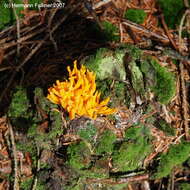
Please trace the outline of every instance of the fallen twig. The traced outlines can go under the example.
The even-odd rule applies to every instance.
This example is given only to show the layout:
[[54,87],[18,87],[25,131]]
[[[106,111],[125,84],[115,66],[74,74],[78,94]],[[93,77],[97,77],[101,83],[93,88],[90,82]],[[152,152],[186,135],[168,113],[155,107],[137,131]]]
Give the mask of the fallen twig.
[[10,135],[11,142],[13,155],[14,163],[14,181],[13,190],[19,190],[19,176],[18,167],[17,156],[17,152],[15,142],[13,129],[9,119],[7,119],[8,127],[9,127]]
[[85,181],[88,183],[95,183],[110,184],[114,185],[118,184],[122,184],[132,182],[139,181],[137,182],[142,181],[149,179],[149,175],[147,174],[141,174],[143,175],[138,175],[127,177],[125,177],[117,179],[113,178],[105,179],[95,179],[89,178]]
[[54,39],[52,34],[51,27],[53,19],[55,15],[59,8],[55,8],[57,9],[53,10],[53,12],[50,16],[49,20],[48,21],[48,26],[50,39],[52,43],[54,46],[55,51],[59,50],[58,49],[57,44]]
[[[19,41],[21,35],[20,34],[20,23],[19,18],[16,12],[15,6],[12,6],[13,11],[16,19],[17,35],[17,42],[18,40]],[[20,43],[18,42],[17,44],[17,55],[19,58],[20,54]],[[13,4],[13,1],[11,0],[8,1],[10,2],[8,3]]]
[[12,41],[8,43],[4,43],[4,42],[0,44],[0,47],[5,50],[6,49],[11,47],[17,45],[17,43],[21,43],[20,44],[25,41],[35,36],[36,35],[41,33],[45,31],[47,29],[45,28],[41,28],[39,29],[35,32],[32,33],[20,38],[20,39],[16,41],[12,40]]
[[178,48],[171,36],[167,26],[165,22],[163,12],[160,16],[161,18],[161,22],[165,31],[166,35],[167,33],[168,38],[170,41],[172,45],[175,49],[176,50],[178,50]]
[[97,9],[111,2],[113,0],[103,0],[99,2],[95,4],[94,3],[93,9]]
[[120,34],[120,43],[124,42],[123,41],[123,28],[121,23],[119,24]]
[[189,120],[188,122],[188,110],[187,95],[185,84],[184,75],[184,63],[181,61],[179,65],[180,73],[181,84],[182,96],[181,95],[182,101],[182,117],[184,121],[184,126],[185,136],[186,140],[190,141],[189,127],[188,124]]
[[125,19],[123,19],[122,22],[124,25],[134,28],[140,31],[144,31],[143,32],[148,34],[149,35],[154,37],[160,40],[165,40],[163,41],[169,42],[169,40],[167,36],[160,35],[154,32],[149,30],[142,26],[137,24]]

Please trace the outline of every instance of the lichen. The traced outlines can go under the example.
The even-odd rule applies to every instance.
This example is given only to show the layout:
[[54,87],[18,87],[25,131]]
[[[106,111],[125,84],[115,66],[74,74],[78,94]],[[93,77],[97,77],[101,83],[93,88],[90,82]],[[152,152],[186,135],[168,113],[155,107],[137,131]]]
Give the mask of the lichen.
[[123,59],[125,52],[124,50],[118,50],[114,52],[108,49],[104,48],[100,48],[96,53],[97,54],[89,56],[88,58],[83,60],[81,63],[85,64],[86,67],[96,73],[96,75],[97,79],[101,80],[108,79],[113,78],[111,79],[125,80],[126,78],[125,68],[123,63]]
[[131,82],[133,87],[136,92],[143,95],[144,93],[144,88],[143,75],[140,69],[136,64],[135,61],[133,61],[129,63],[129,66],[128,66],[131,72]]

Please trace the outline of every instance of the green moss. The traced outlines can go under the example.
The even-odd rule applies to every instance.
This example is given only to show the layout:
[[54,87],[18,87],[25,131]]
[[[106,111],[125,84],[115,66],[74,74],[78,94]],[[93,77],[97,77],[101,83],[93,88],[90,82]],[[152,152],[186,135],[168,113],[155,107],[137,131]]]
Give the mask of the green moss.
[[169,72],[166,68],[159,65],[156,60],[151,57],[143,56],[139,48],[131,48],[131,50],[127,50],[129,55],[129,57],[130,55],[132,60],[128,63],[131,74],[131,78],[133,87],[135,90],[141,94],[143,94],[145,88],[146,90],[150,89],[154,92],[160,103],[165,104],[169,103],[170,100],[174,97],[175,93],[175,79],[173,73]]
[[52,123],[51,122],[51,127],[47,135],[48,135],[48,139],[56,139],[56,137],[57,137],[63,133],[62,122],[61,113],[57,111],[51,111],[50,114],[50,119]]
[[159,0],[158,2],[163,12],[164,16],[164,18],[167,24],[170,28],[174,29],[179,25],[181,18],[183,14],[184,4],[183,0]]
[[186,161],[188,159],[190,152],[190,143],[188,142],[184,142],[176,145],[172,145],[169,150],[168,153],[164,154],[162,154],[160,160],[159,165],[157,169],[157,171],[155,175],[155,178],[160,178],[165,177],[170,174],[170,173],[173,168],[174,167],[179,165]]
[[95,150],[96,154],[101,154],[106,153],[110,154],[113,152],[114,144],[115,140],[116,142],[116,136],[112,131],[108,130],[104,131],[101,135],[98,140],[98,144],[96,145]]
[[117,81],[116,81],[113,88],[115,89],[115,94],[117,98],[119,98],[123,96],[123,92],[126,86],[125,87],[125,83]]
[[170,100],[174,97],[176,89],[175,86],[175,81],[173,73],[169,72],[166,68],[159,65],[156,60],[152,59],[151,58],[151,63],[155,70],[156,74],[156,86],[153,87],[153,90],[158,98],[158,99],[161,103],[165,104],[169,103]]
[[172,126],[167,123],[165,122],[167,121],[161,120],[157,120],[155,124],[156,126],[157,127],[168,135],[170,136],[174,136],[175,134],[175,129],[172,127],[170,127]]
[[34,166],[35,165],[37,152],[36,146],[34,142],[30,141],[28,139],[24,142],[21,141],[20,143],[19,141],[17,142],[16,143],[17,150],[24,152],[24,153],[29,152],[33,161]]
[[82,170],[79,172],[82,177],[83,175],[83,178],[93,178],[97,179],[98,177],[98,179],[107,178],[109,177],[109,174],[107,173],[104,172],[106,171],[99,169],[95,169],[97,168],[93,169],[95,168],[87,170]]
[[[20,188],[22,190],[31,190],[31,188],[33,184],[33,178],[29,178],[27,179],[22,182],[21,181]],[[36,187],[36,190],[44,190],[45,188],[45,184],[39,182],[39,179]]]
[[125,138],[126,142],[123,142],[117,150],[115,150],[113,156],[112,155],[113,161],[113,166],[117,169],[115,170],[124,172],[134,170],[142,166],[143,161],[147,155],[151,152],[151,145],[149,142],[149,131],[145,127],[139,128],[134,128],[136,127],[132,128],[131,128],[126,131]]
[[[81,61],[81,64],[85,64],[87,68],[88,68],[96,73],[97,84],[99,80],[101,84],[96,86],[102,86],[103,91],[103,95],[106,91],[107,95],[111,94],[109,88],[111,87],[107,85],[111,84],[104,79],[115,79],[121,81],[126,80],[126,74],[124,65],[123,60],[125,54],[130,60],[127,61],[126,65],[129,72],[127,77],[131,79],[131,83],[134,89],[142,98],[146,98],[146,90],[152,90],[160,103],[165,104],[169,103],[170,100],[174,97],[175,93],[175,80],[174,75],[170,72],[166,68],[159,65],[156,60],[151,57],[144,56],[139,48],[136,48],[135,46],[127,45],[126,50],[122,49],[118,49],[114,52],[108,49],[104,48],[97,50],[96,55],[89,56],[88,58]],[[117,83],[114,88],[119,89],[118,92],[122,92],[119,88],[121,87],[121,83]],[[125,91],[122,96],[118,95],[121,97],[126,95]],[[124,53],[127,51],[128,56]]]
[[181,183],[179,186],[179,190],[190,190],[190,183]]
[[53,148],[56,144],[56,140],[59,135],[62,134],[63,131],[62,126],[62,122],[61,115],[59,112],[55,111],[52,111],[48,114],[50,114],[51,125],[49,126],[48,127],[48,131],[42,133],[38,128],[38,127],[37,123],[32,124],[28,130],[27,137],[34,141],[38,146],[40,148],[49,149]]
[[157,62],[154,58],[150,57],[142,57],[141,65],[140,65],[142,73],[143,72],[146,84],[146,88],[151,89],[155,94],[157,98],[160,103],[165,104],[169,103],[172,98],[174,97],[176,88],[175,87],[175,81],[174,74],[168,71],[167,68],[163,67],[157,63]]
[[8,110],[8,115],[10,119],[12,124],[17,131],[25,134],[30,126],[33,124],[33,114],[29,100],[27,96],[27,93],[25,88],[19,86],[15,88],[14,91],[12,98],[11,103]]
[[133,60],[140,60],[141,56],[142,56],[142,52],[140,48],[139,50],[139,48],[135,46],[130,44],[127,44],[122,47],[126,48],[126,50],[128,54],[132,59]]
[[103,34],[104,34],[107,41],[119,41],[119,31],[117,27],[113,24],[111,22],[105,21],[103,23],[102,21],[103,29]]
[[88,168],[91,161],[91,158],[90,151],[87,145],[83,142],[78,142],[80,143],[73,144],[69,146],[67,150],[68,160],[68,164],[74,169],[78,170]]
[[48,101],[46,97],[44,95],[42,89],[38,88],[37,87],[34,91],[35,97],[38,101],[38,105],[44,112],[44,113],[49,115],[50,122],[49,123],[48,127],[48,131],[44,132],[40,132],[39,127],[40,129],[42,120],[41,115],[36,115],[32,117],[27,133],[27,138],[28,138],[33,142],[37,144],[39,148],[51,149],[54,145],[55,147],[57,137],[63,132],[62,124],[61,113],[51,108],[55,108],[55,106]]
[[118,107],[118,105],[122,105],[126,103],[126,84],[122,82],[116,81],[115,80],[115,84],[114,82],[112,93],[110,97],[111,97],[111,106],[114,107]]
[[[101,93],[101,98],[104,99],[109,96],[111,99],[110,103],[109,103],[111,107],[116,107],[120,105],[122,105],[126,103],[126,94],[127,96],[126,88],[126,84],[122,82],[118,81],[114,81],[114,85],[113,82],[113,80],[97,80],[96,82],[98,91],[102,92]],[[112,86],[112,88],[110,91],[110,86]],[[110,116],[112,117],[111,114]]]
[[138,24],[142,24],[144,21],[147,15],[144,10],[140,9],[129,9],[125,12],[124,17],[124,18],[129,20]]
[[101,98],[104,99],[109,96],[111,96],[111,92],[110,87],[113,81],[114,80],[97,80],[96,83],[98,91],[102,92],[101,93]]
[[28,110],[30,105],[29,102],[26,91],[26,89],[19,86],[15,88],[15,91],[12,98],[11,103],[9,107],[8,113],[9,117],[13,118],[17,118],[19,117],[26,118],[24,117],[28,118]]
[[22,182],[21,181],[20,188],[22,190],[30,190],[32,186],[33,180],[33,178],[29,178],[27,179]]
[[36,99],[38,99],[38,104],[42,110],[46,111],[44,112],[49,112],[51,109],[56,108],[57,108],[57,105],[48,100],[44,95],[43,90],[42,88],[35,88],[34,93]]

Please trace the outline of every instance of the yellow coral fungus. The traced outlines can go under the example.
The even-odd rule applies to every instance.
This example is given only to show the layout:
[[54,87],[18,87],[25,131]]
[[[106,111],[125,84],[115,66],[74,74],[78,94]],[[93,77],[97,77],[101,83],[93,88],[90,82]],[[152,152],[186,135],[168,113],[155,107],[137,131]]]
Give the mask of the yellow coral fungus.
[[58,104],[68,111],[70,119],[75,119],[76,115],[89,117],[93,119],[96,119],[98,114],[108,115],[113,113],[117,110],[115,109],[109,108],[106,106],[108,103],[110,99],[109,97],[102,101],[100,101],[100,97],[101,93],[97,91],[96,92],[95,74],[87,69],[82,65],[80,69],[77,69],[77,61],[74,61],[74,67],[72,71],[69,66],[67,69],[69,73],[69,80],[64,81],[66,82],[60,82],[58,79],[56,82],[53,86],[48,89],[49,93],[47,97],[50,101],[56,104]]

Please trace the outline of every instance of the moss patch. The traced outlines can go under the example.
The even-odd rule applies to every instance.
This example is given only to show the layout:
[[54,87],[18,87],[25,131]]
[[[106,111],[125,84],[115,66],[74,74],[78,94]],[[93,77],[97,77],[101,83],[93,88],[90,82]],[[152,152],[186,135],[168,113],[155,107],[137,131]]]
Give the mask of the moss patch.
[[158,98],[158,99],[161,103],[165,104],[169,103],[170,100],[174,97],[176,89],[175,86],[175,81],[174,76],[171,72],[167,71],[167,69],[159,65],[156,61],[157,60],[152,59],[151,62],[156,72],[156,85],[153,89],[153,90],[156,94]]
[[140,9],[129,9],[125,12],[124,17],[124,18],[129,20],[138,24],[142,24],[144,21],[147,15],[144,10]]
[[95,148],[96,155],[97,154],[101,154],[106,153],[110,154],[113,152],[114,144],[115,140],[116,142],[116,135],[112,132],[109,130],[107,130],[103,132],[99,138],[98,143]]
[[175,86],[175,79],[173,73],[169,72],[167,69],[167,68],[160,66],[154,58],[148,57],[144,57],[141,63],[141,69],[144,74],[145,78],[147,82],[146,86],[147,86],[154,92],[157,97],[159,102],[163,104],[166,104],[174,97],[176,89]]
[[156,127],[163,131],[164,132],[168,135],[170,136],[174,136],[175,134],[175,129],[169,125],[166,121],[162,120],[159,120],[155,121],[155,123]]
[[103,34],[104,34],[107,41],[119,41],[119,31],[117,27],[113,24],[111,22],[105,21],[103,23],[102,21],[103,29]]
[[77,133],[81,138],[89,142],[93,142],[94,136],[95,136],[97,132],[97,128],[92,124],[91,123],[87,123],[86,127],[79,129],[79,131]]
[[22,118],[27,117],[28,119],[28,110],[30,106],[29,101],[27,95],[26,89],[19,86],[15,89],[12,99],[11,104],[10,104],[8,113],[9,117],[13,118],[24,117]]
[[151,145],[149,141],[149,130],[142,126],[141,128],[136,128],[136,127],[128,129],[126,132],[125,137],[125,142],[123,142],[120,146],[118,150],[115,150],[112,159],[113,157],[113,166],[117,169],[115,170],[120,171],[124,172],[134,170],[142,166],[143,161],[147,155],[151,152]]
[[179,190],[189,190],[190,188],[190,183],[181,183],[179,186]]
[[155,178],[160,178],[165,177],[170,174],[170,173],[174,166],[180,165],[181,164],[188,159],[190,152],[190,143],[188,142],[184,142],[177,145],[172,145],[169,150],[167,154],[165,154],[161,155],[161,157],[157,171],[155,175]]
[[85,143],[81,141],[81,142],[74,144],[73,144],[69,146],[67,151],[68,157],[68,164],[73,168],[77,170],[88,168],[91,160],[90,159],[90,151],[88,147]]
[[178,26],[180,21],[183,14],[184,4],[183,0],[159,0],[158,2],[163,12],[165,20],[167,24],[170,28],[175,29],[177,25]]

